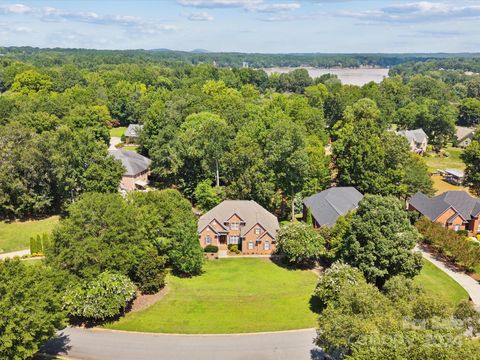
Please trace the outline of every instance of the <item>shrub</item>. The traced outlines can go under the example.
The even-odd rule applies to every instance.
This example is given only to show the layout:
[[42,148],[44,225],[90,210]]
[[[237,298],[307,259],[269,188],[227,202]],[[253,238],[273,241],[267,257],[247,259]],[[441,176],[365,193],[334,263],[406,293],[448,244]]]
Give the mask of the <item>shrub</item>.
[[468,231],[466,230],[458,230],[456,233],[460,236],[468,237]]
[[238,249],[238,245],[234,244],[228,244],[228,250],[233,253],[238,254],[240,253],[240,250]]
[[165,261],[164,257],[159,256],[156,249],[152,248],[147,252],[142,260],[139,265],[136,272],[136,278],[140,291],[145,294],[151,294],[157,292],[164,286],[165,282]]
[[66,291],[64,297],[64,307],[71,316],[79,318],[83,320],[103,320],[114,317],[120,314],[135,297],[135,286],[131,280],[127,277],[118,273],[102,272],[99,276],[92,280],[81,281]]
[[44,255],[45,253],[45,248],[49,246],[50,242],[50,238],[49,238],[48,234],[45,233],[41,235],[38,234],[36,237],[31,237],[30,240],[30,251],[31,255]]
[[473,271],[474,267],[480,263],[480,248],[475,243],[460,235],[456,232],[452,230],[444,228],[441,224],[431,221],[427,218],[423,217],[417,221],[415,225],[423,237],[423,242],[430,245],[436,251],[444,255],[458,265],[463,267],[469,271]]
[[218,251],[218,246],[212,245],[211,244],[207,245],[204,249],[204,252],[211,253],[217,253]]

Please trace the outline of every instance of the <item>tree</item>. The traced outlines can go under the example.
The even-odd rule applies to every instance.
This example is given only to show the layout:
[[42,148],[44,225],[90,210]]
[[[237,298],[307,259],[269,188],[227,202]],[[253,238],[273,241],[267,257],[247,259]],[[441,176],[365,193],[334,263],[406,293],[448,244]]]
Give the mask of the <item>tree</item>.
[[54,336],[56,331],[60,329],[65,325],[66,315],[62,308],[61,294],[62,290],[62,282],[66,281],[63,275],[43,266],[37,267],[29,266],[18,260],[7,259],[0,262],[0,310],[1,314],[0,321],[0,357],[6,359],[30,359],[36,354],[42,344]]
[[405,196],[408,197],[413,195],[419,191],[427,195],[434,195],[433,182],[429,174],[428,167],[422,157],[418,155],[410,153],[409,160],[405,168],[405,177],[404,181],[407,186]]
[[480,125],[480,100],[473,98],[467,98],[462,101],[459,110],[458,122],[460,126],[461,125],[469,127],[472,126]]
[[120,314],[135,297],[135,287],[133,283],[127,276],[106,271],[101,273],[96,278],[78,282],[67,290],[63,298],[64,306],[67,310],[70,316],[84,320],[103,320],[114,317]]
[[390,277],[401,274],[407,277],[412,277],[419,273],[422,265],[421,253],[411,251],[420,237],[418,231],[411,225],[407,214],[404,210],[401,202],[393,197],[386,197],[371,195],[366,195],[361,201],[357,210],[353,216],[349,228],[346,233],[343,246],[340,250],[340,258],[350,265],[357,267],[363,272],[367,281],[382,286]]
[[194,194],[196,201],[197,205],[201,210],[207,211],[219,204],[222,200],[221,187],[211,187],[211,180],[205,180],[197,184]]
[[274,175],[276,187],[283,192],[286,196],[291,195],[291,213],[292,219],[294,218],[295,198],[295,194],[303,189],[305,183],[308,167],[309,169],[308,153],[306,152],[304,138],[305,134],[304,129],[300,126],[287,120],[281,120],[275,124],[268,135],[265,152],[269,155],[266,160],[266,164],[272,171]]
[[469,145],[461,155],[461,159],[462,159],[466,166],[465,175],[465,182],[470,185],[470,190],[480,197],[480,133],[476,133],[472,141]]
[[11,89],[12,91],[17,92],[24,94],[28,94],[36,92],[43,90],[48,90],[52,87],[52,82],[51,78],[47,75],[39,73],[35,70],[27,70],[23,72],[16,75],[12,84]]
[[165,257],[158,255],[158,251],[152,247],[146,253],[139,265],[136,272],[135,277],[136,280],[139,284],[139,290],[144,294],[152,294],[158,292],[165,284]]
[[[140,219],[135,208],[131,206],[118,194],[87,193],[83,195],[75,202],[68,207],[68,214],[54,230],[51,248],[47,252],[47,261],[58,269],[64,269],[77,276],[84,279],[91,279],[96,277],[104,271],[113,271],[128,276],[135,280],[139,266],[146,254],[154,245],[144,238],[139,230],[141,226]],[[165,271],[158,268],[160,272]]]
[[142,238],[155,245],[159,254],[166,257],[168,265],[172,267],[174,272],[183,275],[197,275],[201,273],[203,261],[203,251],[198,241],[197,226],[197,221],[193,213],[191,204],[177,190],[167,189],[167,190],[144,192],[135,192],[130,195],[128,199],[138,210],[142,221],[140,226],[137,230]]
[[313,265],[324,252],[324,240],[311,226],[301,223],[290,223],[281,227],[277,234],[277,252],[285,256],[286,261],[291,264],[302,267],[309,267]]

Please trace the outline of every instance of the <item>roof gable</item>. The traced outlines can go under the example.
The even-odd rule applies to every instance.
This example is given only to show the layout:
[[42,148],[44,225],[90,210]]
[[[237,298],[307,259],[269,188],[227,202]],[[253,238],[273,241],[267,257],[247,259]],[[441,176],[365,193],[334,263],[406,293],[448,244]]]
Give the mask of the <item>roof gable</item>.
[[419,192],[412,197],[409,201],[410,204],[421,213],[429,218],[433,221],[435,220],[447,210],[451,208],[460,215],[463,220],[469,220],[480,211],[480,200],[471,196],[466,191],[448,191],[437,196],[430,198]]
[[137,124],[129,124],[129,125],[126,131],[125,132],[125,136],[128,137],[138,137],[143,129],[143,125]]
[[121,161],[125,169],[124,175],[130,176],[134,176],[147,170],[150,166],[151,160],[139,154],[134,151],[130,151],[119,149],[109,150],[109,154],[117,160]]

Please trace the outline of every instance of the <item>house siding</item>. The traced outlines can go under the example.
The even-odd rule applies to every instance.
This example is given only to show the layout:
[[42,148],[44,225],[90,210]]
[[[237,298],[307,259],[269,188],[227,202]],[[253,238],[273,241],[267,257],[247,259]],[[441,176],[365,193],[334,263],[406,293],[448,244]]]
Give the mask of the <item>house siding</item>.
[[150,172],[148,170],[134,176],[126,175],[122,176],[120,187],[125,190],[127,191],[131,191],[136,189],[136,187],[135,182],[139,180],[144,181],[148,183],[148,177]]

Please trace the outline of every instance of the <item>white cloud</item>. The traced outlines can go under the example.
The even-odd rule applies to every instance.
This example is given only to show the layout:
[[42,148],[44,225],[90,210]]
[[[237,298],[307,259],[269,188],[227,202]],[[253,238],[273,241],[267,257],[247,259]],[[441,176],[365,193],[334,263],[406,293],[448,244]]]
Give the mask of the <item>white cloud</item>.
[[190,13],[185,15],[189,20],[194,21],[213,21],[214,19],[214,17],[206,12],[204,11],[202,12]]
[[9,4],[5,5],[0,5],[0,13],[7,14],[24,14],[32,12],[32,8],[22,4]]
[[128,28],[128,30],[145,34],[155,34],[177,30],[178,26],[170,24],[162,24],[139,17],[124,15],[103,15],[92,12],[75,12],[53,7],[31,8],[22,4],[13,4],[9,5],[0,5],[0,13],[9,14],[33,14],[42,21],[49,22],[61,22],[74,21],[81,22],[104,25],[116,25],[124,28]]
[[463,19],[480,19],[480,5],[476,4],[457,5],[459,4],[422,1],[403,4],[393,5],[374,10],[367,10],[355,12],[353,11],[340,11],[337,15],[354,18],[368,22],[410,23],[443,21]]
[[267,3],[263,0],[177,0],[177,3],[183,6],[202,8],[242,8],[247,11],[254,12],[261,12],[270,13],[290,11],[295,10],[300,8],[300,4],[296,2],[286,3]]

